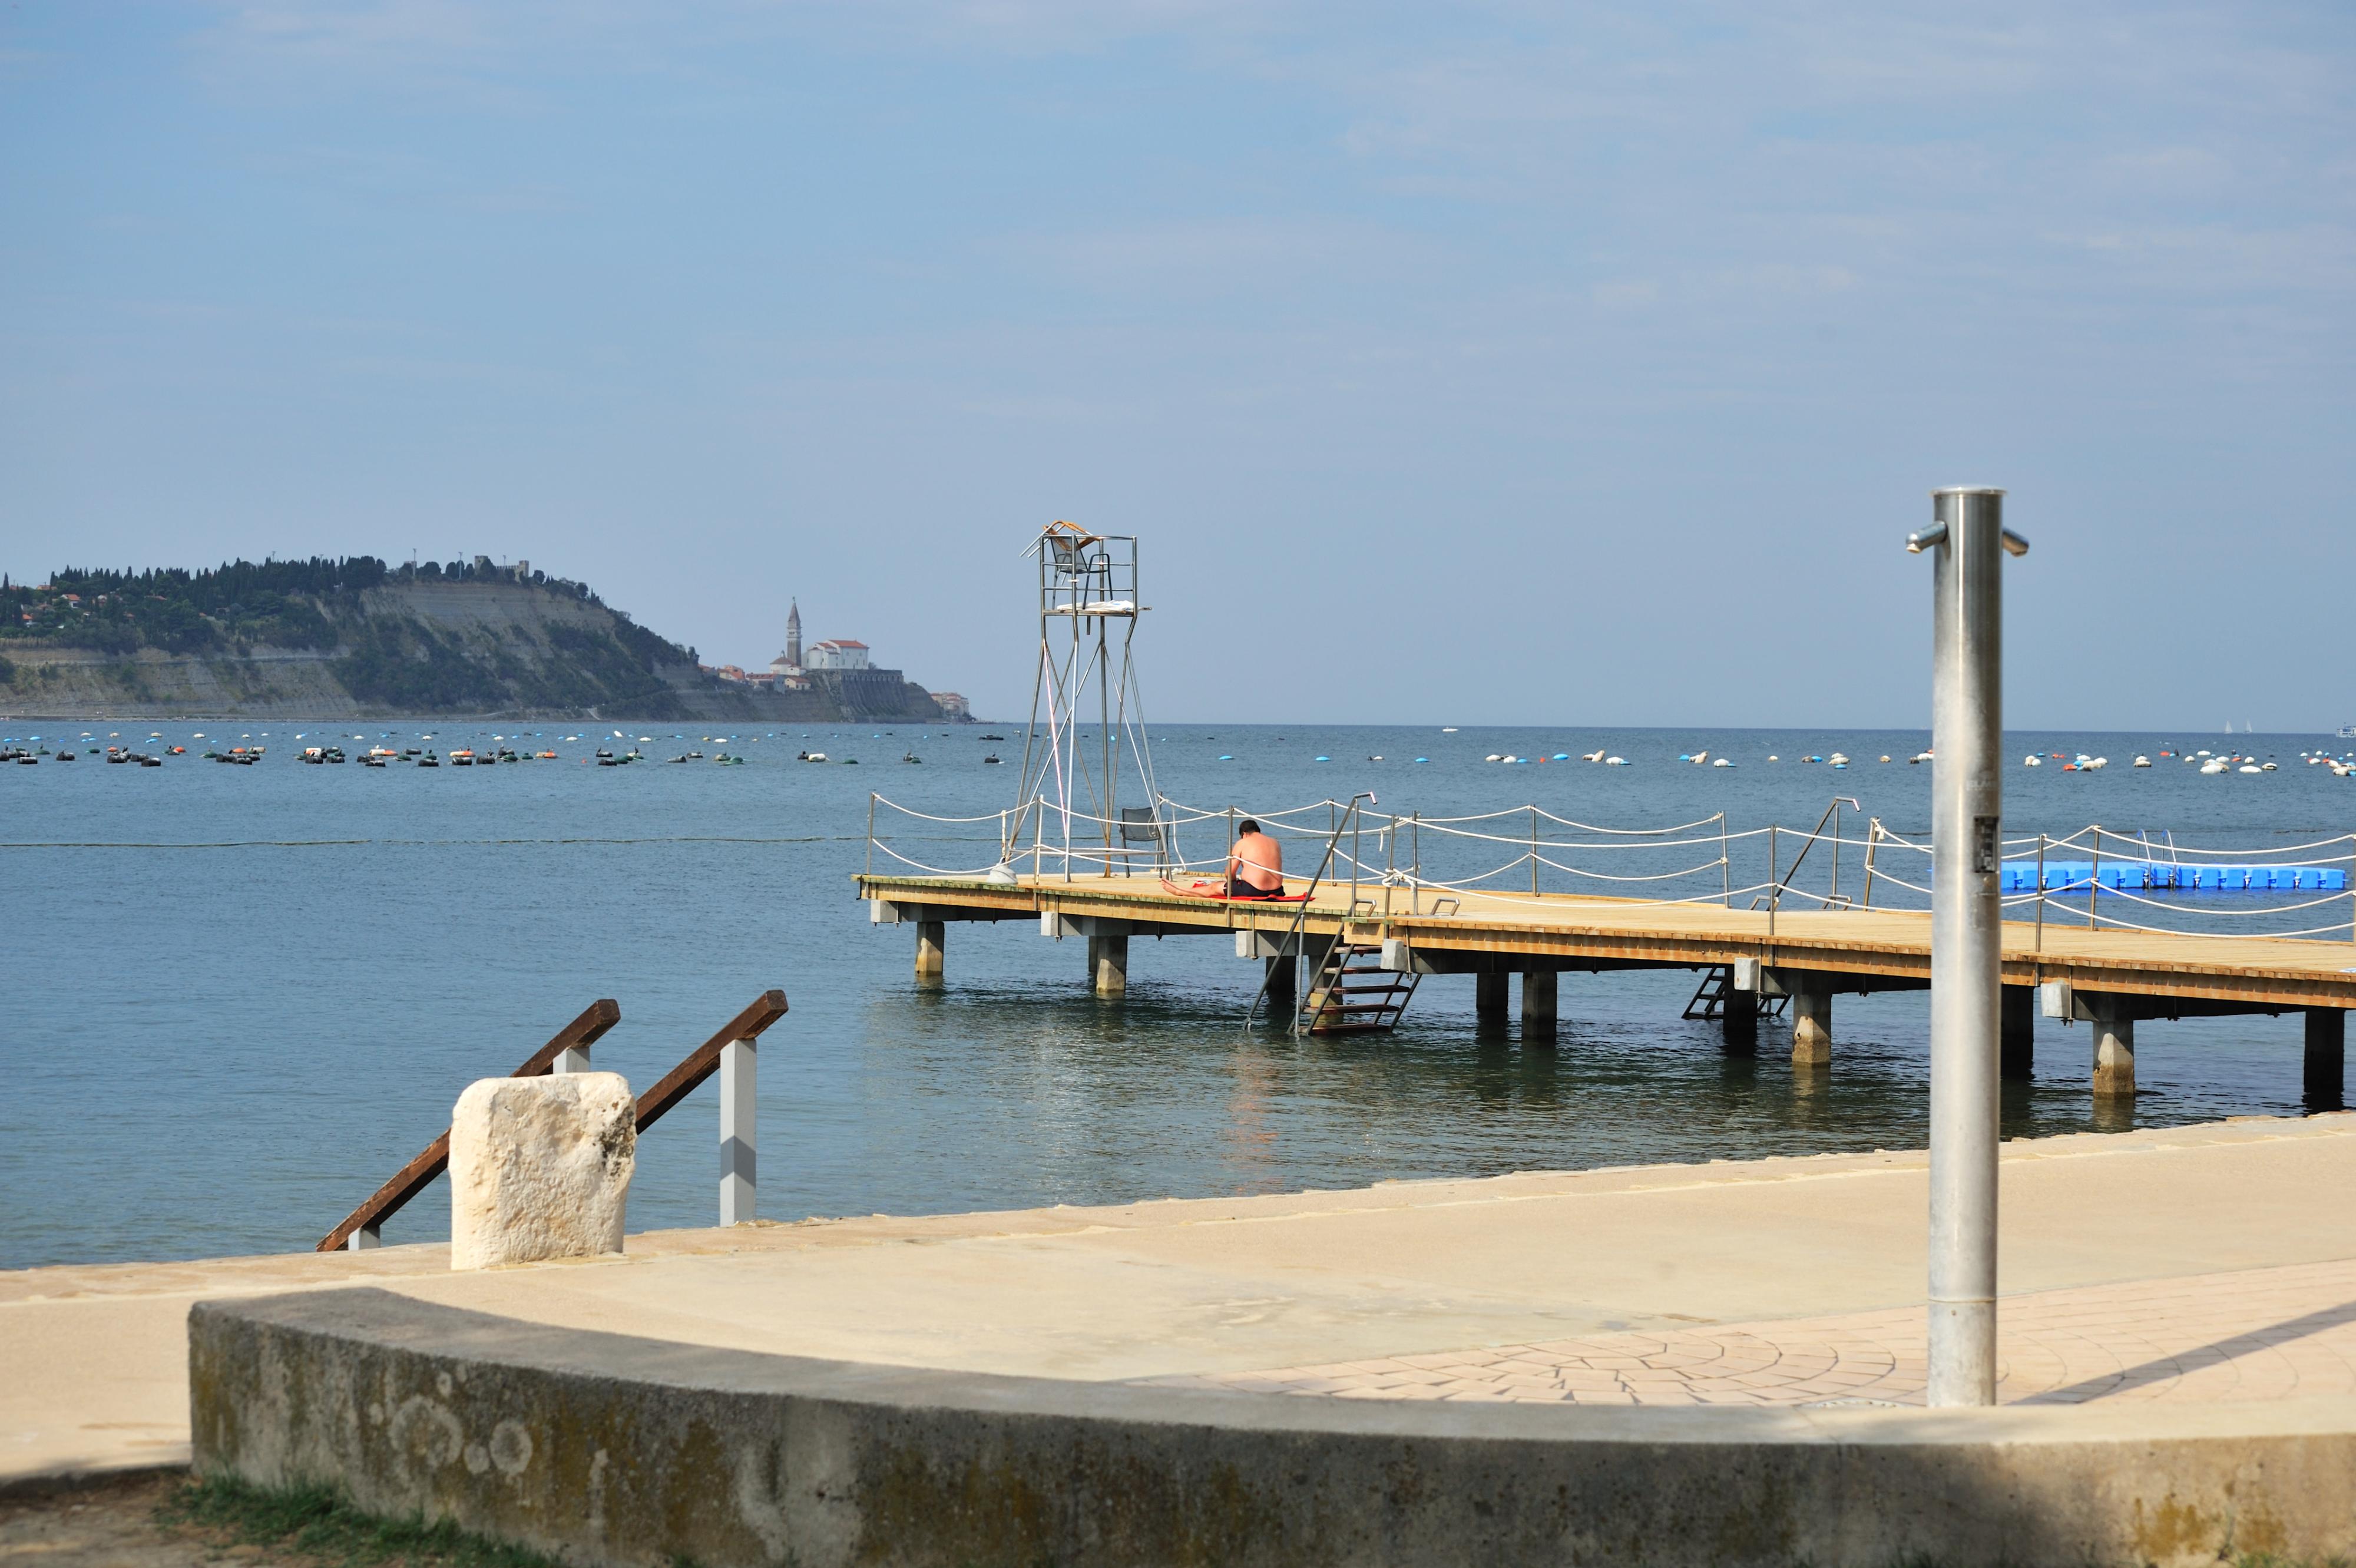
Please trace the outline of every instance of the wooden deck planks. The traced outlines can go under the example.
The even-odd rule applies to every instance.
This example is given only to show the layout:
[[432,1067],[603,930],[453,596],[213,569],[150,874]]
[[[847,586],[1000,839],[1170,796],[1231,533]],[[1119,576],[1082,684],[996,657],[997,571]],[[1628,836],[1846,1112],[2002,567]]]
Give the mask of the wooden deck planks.
[[[1554,893],[1446,895],[1457,904],[1448,914],[1434,914],[1429,891],[1418,914],[1407,890],[1360,884],[1355,915],[1349,886],[1319,889],[1304,925],[1311,933],[1374,940],[1393,937],[1430,950],[1697,967],[1754,958],[1781,967],[1926,981],[1929,971],[1930,918],[1926,911],[1781,909],[1772,918],[1767,911]],[[2007,920],[2002,955],[2008,984],[2066,980],[2080,990],[2278,1006],[2356,1007],[2356,941],[2174,935],[2086,929],[2081,916],[2054,904],[2040,934],[2034,920]],[[925,918],[1003,918],[1034,913],[1128,920],[1171,930],[1289,929],[1299,906],[1238,903],[1173,893],[1146,876],[1024,877],[1011,886],[973,880],[870,875],[855,878],[861,896],[926,909]]]

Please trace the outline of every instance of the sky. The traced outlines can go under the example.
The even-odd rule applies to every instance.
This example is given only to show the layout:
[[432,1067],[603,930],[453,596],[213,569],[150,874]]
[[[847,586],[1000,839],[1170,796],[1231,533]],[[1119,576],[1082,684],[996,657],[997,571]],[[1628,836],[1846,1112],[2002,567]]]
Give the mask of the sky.
[[2019,727],[2326,729],[2356,720],[2346,632],[2356,458],[2356,9],[2341,4],[1959,5],[1670,0],[1631,5],[1204,0],[363,0],[13,2],[0,16],[0,569],[37,580],[59,565],[195,565],[266,554],[529,558],[718,662],[766,663],[796,597],[809,637],[859,637],[886,663],[1004,720],[1027,712],[1037,631],[1025,543],[1050,519],[1141,537],[1148,614],[1136,647],[1150,714],[1173,721],[1913,725],[1929,719],[1929,564],[1902,551],[1937,485],[1997,484],[2032,552],[2008,569],[2008,722]]

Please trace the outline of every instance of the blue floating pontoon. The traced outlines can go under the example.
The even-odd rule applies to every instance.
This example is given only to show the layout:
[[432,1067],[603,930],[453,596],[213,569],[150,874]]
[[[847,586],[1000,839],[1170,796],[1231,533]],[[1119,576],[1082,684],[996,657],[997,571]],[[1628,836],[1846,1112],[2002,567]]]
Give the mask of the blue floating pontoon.
[[[2094,862],[2049,860],[2044,863],[2044,890],[2049,893],[2084,893],[2094,887],[2141,891],[2152,889],[2198,892],[2294,891],[2340,892],[2347,890],[2347,868],[2266,864],[2203,864],[2127,860]],[[2038,865],[2033,859],[2004,862],[2000,873],[2000,892],[2008,894],[2037,891]]]

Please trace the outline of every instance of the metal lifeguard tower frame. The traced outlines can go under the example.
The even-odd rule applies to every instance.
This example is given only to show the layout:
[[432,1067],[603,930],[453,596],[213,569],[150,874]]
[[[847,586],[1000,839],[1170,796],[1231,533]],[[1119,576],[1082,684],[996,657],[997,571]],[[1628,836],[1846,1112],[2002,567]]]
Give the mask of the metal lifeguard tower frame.
[[[1170,865],[1173,850],[1153,773],[1132,647],[1141,604],[1136,536],[1099,535],[1059,520],[1044,527],[1026,553],[1037,559],[1040,646],[1017,804],[1001,854],[1007,865],[1028,850],[1036,868],[1047,854],[1060,854],[1068,880],[1075,862],[1101,859],[1103,871],[1133,869],[1141,860],[1159,870]],[[1087,746],[1080,731],[1093,702],[1097,745]]]

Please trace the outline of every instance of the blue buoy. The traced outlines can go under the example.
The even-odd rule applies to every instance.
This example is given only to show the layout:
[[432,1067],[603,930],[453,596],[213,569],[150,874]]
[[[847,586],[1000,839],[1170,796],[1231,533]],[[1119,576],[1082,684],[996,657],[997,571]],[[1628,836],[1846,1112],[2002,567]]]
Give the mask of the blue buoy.
[[1318,762],[1326,762],[1331,760],[1330,756],[1319,755],[1312,759]]
[[1566,753],[1558,753],[1553,755],[1552,760],[1558,761],[1566,761],[1569,760],[1569,754]]
[[1233,754],[1223,754],[1216,759],[1221,760],[1234,760]]
[[1416,763],[1425,763],[1429,761],[1429,758],[1425,757],[1417,757],[1412,760]]

